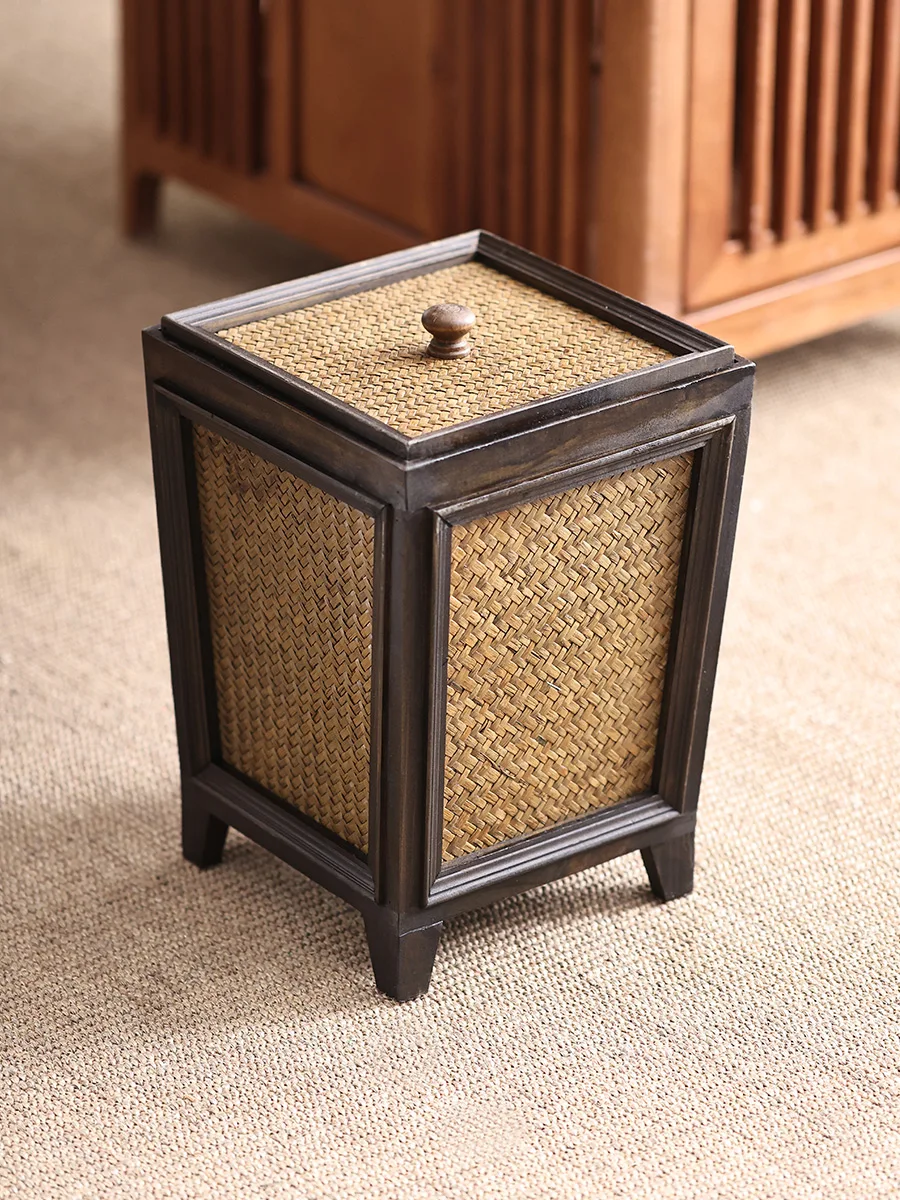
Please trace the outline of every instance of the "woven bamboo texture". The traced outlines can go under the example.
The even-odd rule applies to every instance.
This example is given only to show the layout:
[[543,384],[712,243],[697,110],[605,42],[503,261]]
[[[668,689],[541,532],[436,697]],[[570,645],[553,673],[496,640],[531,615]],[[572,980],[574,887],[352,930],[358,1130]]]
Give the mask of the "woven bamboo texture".
[[223,760],[362,851],[367,851],[374,519],[211,432],[195,426],[194,445]]
[[[671,353],[480,263],[470,262],[223,331],[220,336],[411,437],[423,434],[666,361]],[[436,360],[424,354],[429,339],[421,325],[421,313],[432,304],[444,301],[465,304],[475,311],[478,322],[470,339],[473,349],[468,357],[449,361]]]
[[510,838],[537,832],[650,789],[684,530],[692,457],[688,454],[454,527],[452,540],[443,850],[444,862]]

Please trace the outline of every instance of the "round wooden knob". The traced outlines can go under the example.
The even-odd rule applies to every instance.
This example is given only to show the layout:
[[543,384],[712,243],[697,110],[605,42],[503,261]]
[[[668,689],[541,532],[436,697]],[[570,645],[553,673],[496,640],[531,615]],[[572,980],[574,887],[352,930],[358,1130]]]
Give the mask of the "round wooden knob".
[[441,303],[429,307],[422,315],[422,325],[433,336],[426,353],[436,358],[449,359],[466,356],[472,350],[467,339],[476,322],[475,314],[465,306],[449,303]]

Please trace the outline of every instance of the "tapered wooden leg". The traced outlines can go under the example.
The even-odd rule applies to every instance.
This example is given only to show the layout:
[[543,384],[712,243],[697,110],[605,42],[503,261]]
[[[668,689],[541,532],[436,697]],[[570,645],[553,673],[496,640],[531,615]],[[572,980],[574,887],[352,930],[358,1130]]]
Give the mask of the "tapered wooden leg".
[[642,850],[641,854],[654,895],[664,902],[690,893],[693,888],[694,858],[694,832]]
[[212,867],[221,861],[228,830],[228,824],[209,812],[204,808],[186,799],[182,803],[182,846],[184,858],[202,868]]
[[146,172],[129,170],[124,173],[122,204],[122,222],[124,234],[133,237],[152,234],[156,230],[159,206],[160,176]]
[[377,910],[364,917],[369,950],[377,987],[382,992],[398,1001],[409,1001],[427,991],[443,925],[441,921],[420,929],[402,933],[397,932],[396,915],[383,910]]

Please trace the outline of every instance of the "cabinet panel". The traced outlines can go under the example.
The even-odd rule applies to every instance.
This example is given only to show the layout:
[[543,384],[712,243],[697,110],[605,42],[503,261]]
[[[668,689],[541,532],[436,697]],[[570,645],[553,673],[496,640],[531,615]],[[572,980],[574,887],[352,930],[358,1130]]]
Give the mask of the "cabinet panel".
[[295,41],[299,100],[296,159],[300,179],[427,235],[435,226],[431,181],[435,131],[433,127],[435,5],[429,0],[394,0],[389,4],[373,4],[368,0],[300,0]]

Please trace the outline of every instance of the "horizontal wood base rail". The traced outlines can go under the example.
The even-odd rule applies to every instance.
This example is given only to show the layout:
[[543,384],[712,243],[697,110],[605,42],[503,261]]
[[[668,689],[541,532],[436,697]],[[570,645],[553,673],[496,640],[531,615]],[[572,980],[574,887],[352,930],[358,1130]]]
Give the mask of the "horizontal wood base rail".
[[209,193],[256,219],[344,259],[365,258],[406,248],[425,239],[423,233],[391,223],[308,185],[275,177],[265,171],[243,175],[196,157],[192,152],[154,137],[141,138],[132,131],[124,164],[126,205],[136,181],[150,177],[175,178]]
[[882,212],[865,216],[853,222],[802,235],[791,241],[775,243],[749,253],[737,242],[726,243],[721,257],[702,283],[693,287],[688,295],[692,308],[699,309],[725,302],[734,297],[746,298],[759,290],[796,280],[817,269],[825,270],[843,263],[859,261],[900,244],[900,207],[892,206]]
[[897,305],[900,294],[900,251],[898,247],[819,272],[712,307],[688,313],[685,320],[733,344],[741,354],[754,357],[835,331]]

